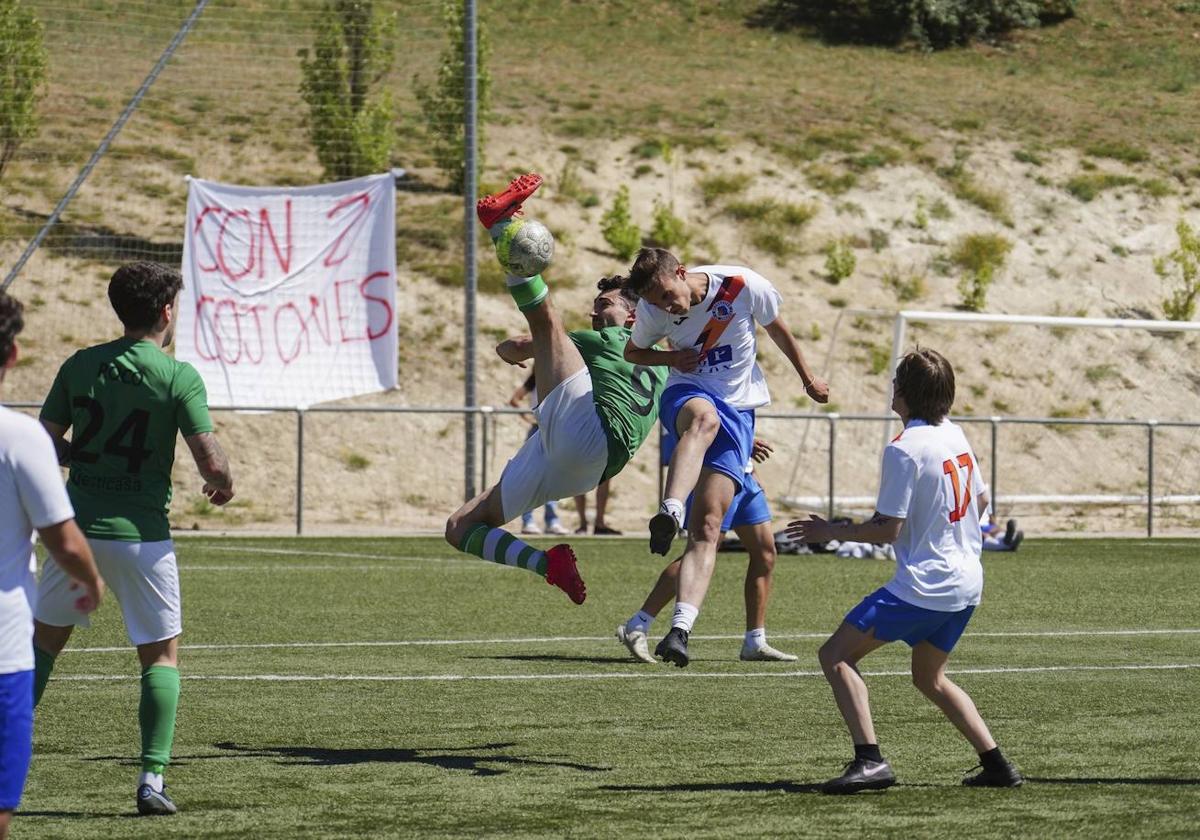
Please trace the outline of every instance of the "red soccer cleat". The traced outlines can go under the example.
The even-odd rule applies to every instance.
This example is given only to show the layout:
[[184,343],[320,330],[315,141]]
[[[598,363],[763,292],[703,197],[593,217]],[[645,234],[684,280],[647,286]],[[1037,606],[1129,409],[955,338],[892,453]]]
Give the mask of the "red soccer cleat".
[[586,587],[577,569],[576,558],[571,548],[566,544],[560,544],[546,550],[547,562],[546,580],[548,584],[556,586],[566,593],[575,604],[582,604],[586,597]]
[[522,203],[530,197],[544,181],[541,175],[530,173],[512,180],[504,191],[483,197],[476,202],[477,216],[484,227],[489,229],[500,221],[507,219],[520,211]]

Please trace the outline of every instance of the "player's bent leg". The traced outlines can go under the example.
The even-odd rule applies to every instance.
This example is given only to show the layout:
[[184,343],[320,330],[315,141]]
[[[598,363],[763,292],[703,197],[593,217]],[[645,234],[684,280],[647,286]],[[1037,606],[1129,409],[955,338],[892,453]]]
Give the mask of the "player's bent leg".
[[684,515],[684,500],[693,493],[699,480],[705,454],[721,429],[720,419],[715,406],[708,400],[697,397],[687,401],[677,413],[675,420],[675,430],[679,439],[669,462],[664,488],[664,497],[660,511],[648,523],[650,534],[650,551],[665,556],[676,534],[682,526]]
[[765,628],[765,616],[772,589],[776,552],[773,532],[769,521],[752,525],[739,526],[734,530],[748,551],[749,557],[744,587],[746,615],[746,633],[739,657],[744,661],[798,661],[798,656],[780,651],[768,643]]
[[873,628],[865,632],[844,621],[818,651],[818,659],[834,693],[835,700],[851,735],[856,757],[845,766],[842,774],[826,782],[822,787],[823,792],[833,794],[849,794],[865,790],[882,789],[895,784],[895,776],[890,766],[880,753],[871,718],[867,688],[856,663],[872,651],[888,642],[875,638]]
[[[546,579],[547,583],[563,590],[574,603],[582,604],[586,597],[586,587],[578,572],[575,555],[568,545],[558,545],[544,552],[528,544],[498,526],[506,522],[503,502],[502,479],[499,483],[467,503],[447,520],[446,539],[451,545],[463,552],[491,562],[524,568]],[[525,444],[535,440],[532,436]]]

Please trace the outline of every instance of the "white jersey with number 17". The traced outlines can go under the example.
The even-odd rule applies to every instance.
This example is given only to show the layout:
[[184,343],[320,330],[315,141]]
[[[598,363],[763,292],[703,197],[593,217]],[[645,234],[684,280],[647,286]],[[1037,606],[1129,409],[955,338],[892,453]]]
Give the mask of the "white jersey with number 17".
[[987,490],[974,454],[960,427],[946,420],[935,426],[913,419],[885,449],[877,509],[881,514],[905,520],[895,547],[897,566],[895,575],[886,587],[893,595],[915,606],[952,613],[980,603],[984,576],[980,560],[982,543],[977,499]]
[[701,354],[698,370],[685,374],[671,368],[666,387],[686,382],[693,384],[739,410],[752,410],[769,404],[770,396],[764,376],[756,361],[756,325],[768,326],[778,317],[781,301],[779,293],[765,277],[745,267],[724,265],[704,265],[689,270],[708,275],[708,287],[704,300],[692,306],[686,316],[673,315],[644,301],[639,301],[630,341],[638,348],[648,348],[665,338],[672,350],[696,348]]

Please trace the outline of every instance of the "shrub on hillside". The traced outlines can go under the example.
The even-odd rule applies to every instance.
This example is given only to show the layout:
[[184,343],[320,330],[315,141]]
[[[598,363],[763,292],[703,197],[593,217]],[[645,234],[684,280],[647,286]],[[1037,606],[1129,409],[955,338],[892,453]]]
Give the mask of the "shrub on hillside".
[[1154,270],[1162,280],[1172,285],[1169,295],[1163,302],[1164,315],[1170,320],[1189,321],[1195,316],[1197,299],[1200,295],[1200,237],[1185,219],[1181,219],[1176,228],[1180,246],[1168,255],[1154,259]]
[[963,308],[972,311],[980,311],[984,308],[988,291],[996,273],[1002,268],[1013,244],[1003,236],[990,234],[971,234],[959,238],[950,256],[950,260],[965,271],[958,285]]
[[601,230],[606,241],[621,259],[630,259],[641,246],[641,234],[637,225],[633,223],[630,210],[629,193],[627,186],[621,186],[614,199],[612,206],[606,211],[601,220]]
[[939,49],[988,38],[1013,29],[1034,27],[1073,16],[1077,0],[773,0],[757,14],[758,19],[776,26],[813,25],[830,39],[893,45],[911,41],[929,49]]

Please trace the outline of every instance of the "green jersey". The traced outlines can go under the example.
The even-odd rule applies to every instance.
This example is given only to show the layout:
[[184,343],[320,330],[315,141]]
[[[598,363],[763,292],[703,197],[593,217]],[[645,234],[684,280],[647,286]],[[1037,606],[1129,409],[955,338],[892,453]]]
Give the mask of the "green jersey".
[[569,333],[569,337],[579,350],[591,375],[594,401],[608,441],[609,459],[602,480],[610,479],[621,471],[650,433],[658,417],[659,400],[667,379],[665,367],[635,366],[624,359],[624,350],[631,331],[625,327],[613,326],[598,331],[582,330]]
[[76,352],[60,369],[41,410],[41,419],[73,429],[71,437],[68,491],[78,523],[89,538],[150,543],[170,539],[167,514],[172,494],[171,474],[178,432],[186,436],[213,431],[204,383],[192,365],[174,360],[152,341],[124,338]]

